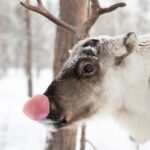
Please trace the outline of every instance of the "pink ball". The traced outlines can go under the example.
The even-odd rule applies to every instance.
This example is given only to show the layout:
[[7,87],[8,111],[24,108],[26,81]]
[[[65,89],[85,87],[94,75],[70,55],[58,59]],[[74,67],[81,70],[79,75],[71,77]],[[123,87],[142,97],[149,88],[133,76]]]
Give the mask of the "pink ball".
[[30,99],[29,100],[24,106],[23,109],[24,114],[29,117],[29,118],[33,120],[38,121],[45,119],[48,115],[50,111],[50,103],[48,99],[45,95],[37,95],[35,96],[34,96]]

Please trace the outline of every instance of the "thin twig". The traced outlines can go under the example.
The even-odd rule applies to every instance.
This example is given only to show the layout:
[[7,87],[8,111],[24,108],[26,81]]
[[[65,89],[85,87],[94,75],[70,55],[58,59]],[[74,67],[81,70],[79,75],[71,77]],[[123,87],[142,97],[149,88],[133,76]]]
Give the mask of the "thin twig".
[[81,135],[80,146],[80,150],[85,150],[86,148],[85,149],[86,145],[85,146],[86,139],[85,141],[86,135],[86,125],[83,125],[81,128]]
[[89,143],[94,150],[98,150],[91,141],[88,140],[84,140],[88,143]]

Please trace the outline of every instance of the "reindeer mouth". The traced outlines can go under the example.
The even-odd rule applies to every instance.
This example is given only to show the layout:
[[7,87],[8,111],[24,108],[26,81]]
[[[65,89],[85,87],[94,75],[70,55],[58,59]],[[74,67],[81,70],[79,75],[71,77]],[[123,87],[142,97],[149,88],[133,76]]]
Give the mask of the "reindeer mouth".
[[51,118],[48,117],[44,119],[39,121],[41,123],[45,125],[49,128],[53,130],[50,131],[56,131],[65,127],[68,126],[68,123],[65,118],[61,119],[58,120],[57,118],[57,121]]
[[48,116],[45,118],[47,119],[45,119],[48,125],[52,125],[57,129],[62,128],[68,125],[68,122],[65,117],[60,117],[56,115],[53,115],[53,112],[50,112]]
[[66,126],[67,126],[68,123],[67,122],[65,118],[63,119],[58,121],[52,124],[56,127],[54,128],[60,129],[58,128],[62,128]]

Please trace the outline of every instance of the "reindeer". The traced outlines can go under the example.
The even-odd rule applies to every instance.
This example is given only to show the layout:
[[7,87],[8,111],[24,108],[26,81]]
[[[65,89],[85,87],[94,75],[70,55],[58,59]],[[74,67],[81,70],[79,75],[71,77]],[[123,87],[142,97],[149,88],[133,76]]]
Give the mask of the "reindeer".
[[41,122],[48,125],[53,126],[58,129],[70,126],[72,124],[86,119],[98,114],[109,114],[120,124],[128,130],[133,138],[138,142],[144,142],[150,138],[150,36],[137,37],[137,35],[133,32],[128,33],[128,34],[116,37],[103,36],[95,37],[87,37],[89,31],[100,15],[116,10],[117,8],[125,6],[125,3],[118,3],[107,8],[102,8],[97,0],[91,0],[91,14],[87,20],[79,27],[73,27],[57,19],[49,12],[45,8],[40,0],[37,0],[39,6],[32,6],[21,2],[22,5],[28,9],[41,14],[58,25],[75,34],[79,40],[77,44],[69,51],[70,55],[58,74],[47,89],[44,94],[48,98],[51,105],[51,110],[47,117],[40,121]]

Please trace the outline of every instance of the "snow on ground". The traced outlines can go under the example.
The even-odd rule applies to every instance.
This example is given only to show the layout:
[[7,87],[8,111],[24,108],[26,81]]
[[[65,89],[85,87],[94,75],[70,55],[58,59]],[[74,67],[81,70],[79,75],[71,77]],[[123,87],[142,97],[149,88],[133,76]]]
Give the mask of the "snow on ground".
[[[27,94],[26,83],[26,79],[23,72],[19,70],[10,70],[7,77],[0,79],[0,150],[43,150],[44,148],[45,139],[46,131],[44,127],[37,123],[33,121],[32,121],[23,115],[22,111],[22,107],[26,100],[28,99]],[[45,70],[41,75],[42,79],[37,79],[37,77],[34,81],[34,85],[35,89],[34,93],[40,93],[44,92],[52,77],[52,73],[49,71]]]
[[[44,150],[45,144],[46,133],[46,129],[41,125],[33,121],[24,116],[22,112],[22,107],[25,102],[28,98],[27,96],[26,81],[23,71],[11,69],[6,77],[0,79],[0,150]],[[87,135],[86,139],[93,143],[98,150],[136,150],[136,146],[133,142],[129,141],[128,134],[115,123],[112,119],[104,118],[102,119],[97,119],[100,121],[92,121],[88,123],[87,130]],[[40,78],[34,77],[34,94],[40,94],[44,92],[46,88],[49,84],[52,78],[52,72],[47,69],[42,72]],[[149,143],[140,146],[140,150],[150,150],[150,144]],[[94,150],[89,143],[87,143],[87,150]],[[77,150],[79,150],[79,134],[78,139],[78,144]]]

